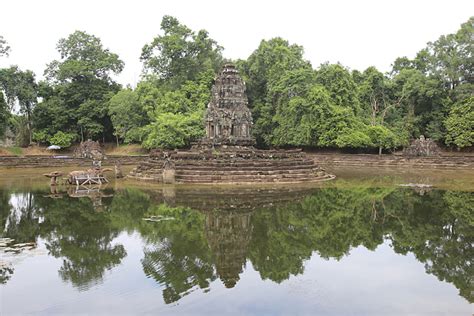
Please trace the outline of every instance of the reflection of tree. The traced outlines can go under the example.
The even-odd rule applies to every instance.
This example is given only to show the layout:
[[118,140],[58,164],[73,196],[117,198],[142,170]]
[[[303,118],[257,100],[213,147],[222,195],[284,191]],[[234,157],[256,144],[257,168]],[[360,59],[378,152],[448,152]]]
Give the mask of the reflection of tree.
[[[35,241],[39,233],[39,221],[41,217],[41,211],[35,203],[35,193],[15,193],[4,190],[0,190],[0,225],[1,223],[0,237],[6,237],[14,239],[16,243],[29,242]],[[15,268],[8,262],[0,262],[0,284],[6,284],[13,274]]]
[[10,192],[6,190],[4,190],[0,188],[0,221],[2,230],[4,229],[7,217],[10,215],[10,210],[11,206],[9,202],[10,200]]
[[[36,191],[25,193],[16,193],[0,190],[0,217],[3,230],[2,236],[14,238],[16,242],[28,242],[36,240],[38,236],[45,238],[47,248],[54,257],[63,258],[63,264],[59,271],[60,276],[81,289],[85,289],[101,280],[105,271],[119,264],[126,253],[123,245],[112,245],[112,240],[125,228],[132,229],[140,222],[142,215],[149,205],[148,197],[139,190],[120,190],[110,206],[110,213],[97,213],[94,209],[94,202],[87,196],[76,198],[70,198],[63,196],[59,199],[48,198],[47,191]],[[12,272],[7,269],[0,271],[0,278],[8,280]],[[105,204],[110,204],[109,194],[101,193],[101,197]]]
[[362,244],[371,249],[383,241],[381,228],[372,222],[372,207],[382,205],[383,197],[390,193],[390,189],[375,189],[355,190],[330,188],[318,190],[298,203],[293,203],[267,210],[262,210],[254,214],[254,222],[255,226],[250,257],[255,268],[260,272],[261,276],[279,282],[288,278],[290,274],[298,274],[303,272],[303,261],[311,257],[312,251],[317,251],[323,258],[339,258],[348,253],[351,248]]
[[92,285],[100,282],[105,271],[110,269],[119,264],[126,254],[124,247],[120,245],[111,245],[112,240],[118,235],[120,230],[114,227],[107,213],[95,212],[91,200],[87,198],[68,198],[52,200],[46,198],[38,201],[45,204],[44,221],[41,226],[42,235],[46,240],[46,246],[52,255],[58,258],[63,258],[63,264],[59,272],[64,281],[69,281],[80,289],[87,289]]
[[251,244],[250,259],[263,278],[268,278],[279,283],[292,275],[303,272],[303,262],[315,251],[325,258],[340,258],[349,253],[350,249],[362,245],[369,249],[375,249],[386,237],[392,241],[395,251],[402,253],[413,252],[419,261],[424,263],[428,273],[432,273],[442,280],[452,282],[460,291],[461,295],[472,301],[470,295],[473,271],[471,264],[473,256],[473,217],[474,193],[446,192],[434,190],[422,196],[409,189],[339,189],[332,188],[318,190],[301,202],[254,213],[253,218],[254,231]]
[[[426,271],[456,286],[462,296],[472,302],[472,266],[474,234],[474,194],[467,192],[450,192],[433,190],[421,196],[411,189],[389,188],[326,188],[315,190],[300,200],[278,203],[270,208],[240,212],[234,210],[197,212],[185,207],[170,207],[163,204],[156,206],[154,193],[135,189],[127,189],[116,191],[112,200],[103,197],[105,212],[95,212],[89,198],[73,199],[69,198],[55,199],[46,198],[36,192],[29,194],[14,193],[23,206],[14,208],[11,202],[12,194],[0,191],[1,223],[6,229],[4,236],[27,242],[43,236],[52,255],[64,259],[59,275],[82,289],[101,281],[105,271],[117,265],[126,254],[123,246],[111,244],[120,231],[132,232],[138,229],[146,244],[142,263],[145,274],[164,285],[163,297],[166,303],[174,302],[195,289],[205,289],[219,276],[228,288],[235,285],[248,257],[262,278],[280,282],[304,271],[304,262],[315,252],[324,258],[341,258],[349,253],[352,248],[362,245],[369,249],[375,249],[385,239],[389,239],[397,253],[413,253],[419,261],[425,264]],[[147,214],[175,218],[154,223],[141,220]],[[285,200],[279,195],[279,201]]]
[[0,264],[0,284],[6,284],[9,279],[10,279],[14,271],[14,269],[12,266],[8,266],[5,264]]
[[212,257],[204,235],[204,216],[197,212],[183,207],[172,208],[164,204],[150,210],[150,214],[175,218],[172,220],[168,220],[155,223],[147,223],[142,225],[140,229],[147,243],[144,251],[145,255],[142,263],[145,274],[165,286],[163,297],[166,303],[173,303],[190,292],[196,286],[203,289],[208,289],[210,282],[216,279],[212,262]]
[[473,246],[474,240],[474,194],[467,192],[444,192],[435,190],[422,197],[416,198],[408,191],[397,191],[387,202],[397,206],[397,213],[399,221],[394,221],[390,225],[390,238],[393,242],[395,251],[404,254],[408,252],[414,253],[417,259],[425,264],[426,271],[436,276],[440,279],[454,284],[459,290],[461,295],[471,302],[474,300],[471,294],[473,290],[473,279],[474,271],[472,265],[474,254]]
[[15,239],[15,242],[35,242],[39,232],[39,221],[42,215],[41,209],[36,204],[35,198],[36,193],[29,192],[25,193],[20,192],[16,193],[10,193],[6,191],[0,191],[0,216],[2,227],[2,231],[0,235],[3,235]]
[[143,221],[142,220],[143,216],[152,204],[149,195],[141,190],[137,189],[123,189],[115,191],[114,196],[109,208],[110,212],[108,216],[112,222],[115,228],[126,231],[130,233],[137,229]]
[[430,247],[433,251],[433,255],[431,258],[431,264],[427,262],[427,271],[435,275],[441,280],[445,280],[452,283],[460,290],[460,294],[472,303],[474,302],[474,268],[472,264],[474,257],[474,194],[463,192],[446,192],[443,197],[447,205],[451,215],[450,221],[451,225],[446,227],[448,239],[444,238],[438,239],[440,245],[443,249],[445,253],[440,254],[435,247]]

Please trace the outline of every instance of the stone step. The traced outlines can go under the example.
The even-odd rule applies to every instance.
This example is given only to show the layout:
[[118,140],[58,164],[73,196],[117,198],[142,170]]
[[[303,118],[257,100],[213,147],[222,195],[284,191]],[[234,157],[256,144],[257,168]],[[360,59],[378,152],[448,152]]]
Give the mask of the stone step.
[[199,166],[176,166],[176,171],[188,171],[186,170],[195,171],[205,171],[209,172],[216,171],[226,171],[230,172],[235,171],[250,171],[248,172],[257,171],[269,171],[286,170],[305,169],[305,170],[309,169],[313,169],[317,167],[315,164],[301,164],[297,165],[290,166],[286,165],[260,166],[223,166],[219,167]]
[[262,178],[258,178],[232,179],[208,179],[210,178],[202,179],[175,179],[179,183],[188,183],[192,184],[193,183],[197,184],[202,183],[290,183],[305,182],[309,182],[318,180],[322,180],[324,178],[309,177],[287,178],[271,178],[266,177]]
[[307,174],[312,173],[315,168],[314,167],[308,168],[300,168],[296,169],[266,170],[257,169],[253,170],[242,170],[238,169],[234,170],[191,170],[193,169],[188,170],[176,169],[176,176],[191,176],[191,175],[195,176],[216,175],[267,175],[290,174]]
[[[179,151],[170,153],[172,158],[181,159],[195,159],[196,157],[199,159],[203,157],[215,157],[217,158],[225,156],[226,158],[231,157],[255,157],[262,158],[266,157],[281,158],[299,157],[304,154],[299,150],[288,150],[284,151],[272,150],[260,150],[252,149],[254,150],[244,149],[234,149],[230,150],[214,150],[192,151]],[[157,155],[156,158],[159,158],[163,156]]]
[[222,175],[176,175],[176,180],[193,180],[195,179],[203,181],[210,180],[229,180],[262,179],[294,179],[310,177],[312,178],[316,177],[312,174],[308,173],[300,173],[296,174],[278,174],[270,175],[272,174],[262,175],[247,175],[249,174]]
[[314,165],[314,160],[289,160],[261,161],[248,161],[244,162],[240,161],[236,161],[232,162],[228,161],[217,162],[213,161],[196,161],[190,162],[176,161],[175,164],[176,168],[183,168],[187,167],[191,168],[200,167],[212,168],[229,167],[264,167],[289,166],[310,165]]
[[204,161],[211,163],[224,163],[233,162],[237,163],[240,162],[244,163],[255,162],[265,162],[286,161],[294,161],[315,160],[308,157],[294,157],[282,159],[262,158],[252,158],[248,159],[238,158],[226,158],[228,157],[220,158],[218,157],[210,159],[206,159],[202,157],[198,159],[178,159],[172,160],[176,163],[184,162],[187,163],[196,163]]

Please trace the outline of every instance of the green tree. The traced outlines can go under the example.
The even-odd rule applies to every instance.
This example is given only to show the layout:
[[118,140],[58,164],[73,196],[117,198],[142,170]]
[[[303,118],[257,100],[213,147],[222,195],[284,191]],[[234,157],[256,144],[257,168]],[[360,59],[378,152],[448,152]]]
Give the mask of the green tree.
[[[303,59],[303,47],[292,43],[291,46],[288,41],[281,38],[274,38],[269,40],[262,40],[259,46],[249,57],[246,61],[239,61],[238,66],[246,83],[247,91],[254,121],[254,127],[253,132],[259,146],[268,146],[272,144],[272,134],[275,127],[274,117],[277,111],[279,99],[281,104],[281,82],[285,76],[294,76],[288,74],[288,72],[300,70],[312,70],[310,63]],[[301,76],[295,74],[294,79],[300,80]]]
[[442,35],[437,41],[428,43],[428,50],[432,57],[430,71],[443,80],[449,89],[453,90],[459,85],[470,81],[472,84],[472,80],[474,73],[474,54],[473,56],[474,46],[473,40],[474,32],[474,17],[471,17],[468,21],[462,24],[460,29],[454,34]]
[[141,60],[144,64],[145,71],[157,76],[172,88],[179,88],[184,82],[196,80],[201,73],[210,70],[216,73],[219,69],[222,63],[221,47],[211,38],[206,30],[201,30],[196,33],[178,21],[175,17],[165,15],[162,20],[161,25],[161,29],[164,34],[155,37],[151,43],[144,46],[142,50]]
[[137,88],[143,107],[149,109],[148,112],[150,123],[144,129],[146,136],[143,142],[144,147],[149,148],[174,148],[187,146],[193,141],[204,135],[203,122],[204,110],[210,98],[210,88],[213,78],[213,73],[209,71],[200,75],[196,81],[187,81],[178,89],[172,90],[164,89],[152,84],[144,83],[144,87]]
[[316,73],[316,83],[317,83],[325,87],[329,93],[332,100],[335,105],[352,109],[356,115],[360,115],[360,107],[357,87],[348,69],[339,64],[327,64],[322,64]]
[[[52,61],[47,67],[45,74],[48,80],[49,87],[44,87],[43,91],[46,96],[43,102],[59,102],[61,107],[65,109],[63,116],[67,116],[67,121],[61,130],[79,133],[81,141],[85,138],[91,138],[98,139],[101,135],[103,139],[111,139],[113,131],[107,107],[110,97],[120,89],[119,85],[111,79],[111,75],[120,73],[125,65],[119,58],[117,54],[111,52],[103,47],[100,39],[93,35],[80,31],[75,31],[66,38],[60,39],[57,46],[61,59]],[[54,112],[43,111],[43,115],[49,117],[49,120],[53,120]],[[37,124],[39,129],[48,129],[45,119],[41,124]],[[54,134],[57,130],[47,132]],[[49,101],[53,98],[57,98],[53,101]]]
[[21,145],[29,145],[32,140],[32,116],[33,110],[37,102],[37,84],[35,80],[35,76],[33,72],[29,70],[25,71],[20,70],[17,66],[13,66],[4,69],[0,69],[0,89],[3,90],[3,93],[9,106],[10,111],[15,111],[18,104],[18,109],[20,114],[25,116],[26,125],[27,141]]
[[443,140],[445,132],[442,122],[447,106],[450,102],[445,92],[442,87],[442,82],[433,77],[427,77],[421,71],[414,69],[402,69],[398,75],[393,78],[393,97],[397,104],[397,108],[388,119],[403,120],[404,129],[409,133],[410,137],[415,138],[422,134],[436,140]]
[[6,102],[2,91],[0,91],[0,139],[2,139],[5,135],[10,115],[7,103]]
[[197,139],[201,136],[203,136],[202,121],[202,116],[198,113],[185,114],[177,113],[161,113],[154,116],[153,121],[145,129],[147,136],[143,143],[143,146],[148,149],[157,148],[164,148],[173,149],[188,146],[190,142]]
[[33,129],[36,131],[33,136],[34,140],[45,143],[54,135],[59,131],[66,131],[70,130],[68,125],[72,124],[70,114],[70,112],[60,97],[54,94],[46,96],[42,95],[41,87],[46,83],[40,82],[39,95],[43,97],[43,101],[36,106],[33,112]]
[[114,129],[114,133],[117,138],[117,144],[120,137],[125,143],[136,142],[134,141],[142,142],[144,132],[142,127],[148,123],[148,117],[142,103],[140,102],[138,94],[134,91],[130,89],[125,89],[120,91],[111,98],[109,102],[109,113]]
[[397,134],[404,130],[409,132],[409,137],[417,137],[422,134],[438,141],[446,141],[447,132],[444,123],[454,103],[470,97],[474,86],[472,81],[474,70],[473,43],[472,39],[474,18],[472,16],[456,33],[440,36],[438,40],[428,43],[427,47],[419,51],[413,60],[403,57],[395,60],[391,74],[393,79],[394,88],[392,95],[399,97],[404,94],[403,102],[393,117],[398,117],[398,121],[404,120],[403,129],[398,129]]
[[387,149],[396,147],[397,143],[397,137],[392,131],[385,127],[381,125],[376,125],[368,127],[368,134],[370,138],[373,145],[379,148],[379,155],[381,155],[383,149]]
[[455,145],[459,148],[473,146],[474,142],[474,97],[471,97],[463,101],[456,103],[452,108],[445,122],[446,127],[447,131],[446,144],[449,145]]
[[62,83],[67,82],[87,83],[87,80],[97,79],[112,82],[110,77],[111,73],[118,74],[123,70],[124,64],[119,58],[117,54],[111,52],[107,49],[104,49],[99,38],[82,31],[75,31],[66,38],[60,39],[57,45],[57,49],[61,57],[60,61],[56,60],[50,63],[45,71],[45,75],[54,82],[58,82]]

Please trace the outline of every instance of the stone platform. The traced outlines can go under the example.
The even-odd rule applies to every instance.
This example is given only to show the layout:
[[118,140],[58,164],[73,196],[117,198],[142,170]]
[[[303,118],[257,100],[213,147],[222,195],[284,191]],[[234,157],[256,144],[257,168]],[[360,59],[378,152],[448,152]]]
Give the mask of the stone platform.
[[[259,150],[252,147],[245,147],[225,146],[218,149],[192,149],[188,151],[173,151],[167,152],[159,151],[152,153],[147,161],[142,163],[131,172],[129,177],[134,179],[170,183],[193,183],[197,184],[218,183],[294,183],[320,181],[335,179],[335,176],[327,173],[315,163],[313,159],[307,156],[301,150]],[[172,179],[168,178],[169,174],[173,175]]]

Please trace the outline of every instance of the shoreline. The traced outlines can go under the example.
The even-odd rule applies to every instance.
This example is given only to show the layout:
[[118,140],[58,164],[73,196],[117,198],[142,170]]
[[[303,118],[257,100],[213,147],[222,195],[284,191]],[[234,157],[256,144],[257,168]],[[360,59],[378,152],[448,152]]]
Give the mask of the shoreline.
[[[34,155],[29,156],[0,156],[0,168],[14,168],[19,167],[26,168],[67,167],[90,167],[92,164],[92,159],[86,158],[77,158],[70,156],[56,156]],[[121,165],[135,165],[145,160],[150,156],[146,155],[129,156],[123,155],[110,155],[102,161],[102,166],[112,166],[118,161]]]
[[457,169],[474,169],[474,156],[470,155],[444,155],[429,157],[412,157],[389,154],[385,155],[369,154],[359,154],[307,153],[308,156],[314,159],[316,163],[324,167],[343,166],[366,167],[400,167],[423,168]]
[[[389,154],[380,156],[375,154],[356,154],[316,153],[306,152],[307,156],[313,159],[319,165],[323,167],[342,166],[384,167],[402,167],[425,168],[460,169],[474,169],[474,155],[444,155],[433,157],[411,157]],[[16,167],[29,168],[60,167],[75,166],[80,167],[92,165],[92,160],[85,158],[76,158],[69,156],[54,156],[32,155],[30,156],[0,156],[0,168],[18,168]],[[147,160],[150,155],[138,155],[134,156],[118,155],[110,155],[102,162],[103,166],[113,166],[117,161],[122,165],[136,165]]]

